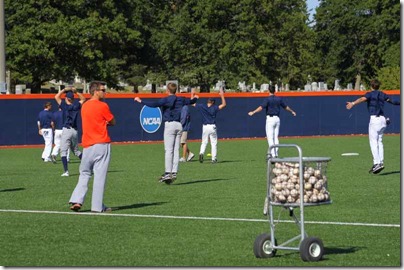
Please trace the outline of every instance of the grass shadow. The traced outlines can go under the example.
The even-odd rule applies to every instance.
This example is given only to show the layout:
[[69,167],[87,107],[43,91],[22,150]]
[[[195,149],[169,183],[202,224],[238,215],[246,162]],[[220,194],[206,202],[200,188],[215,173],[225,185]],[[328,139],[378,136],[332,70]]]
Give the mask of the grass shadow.
[[208,179],[198,180],[187,182],[186,182],[175,184],[173,185],[183,185],[196,184],[209,182],[222,181],[227,181],[232,179],[226,179],[218,178],[216,179]]
[[[166,203],[168,202],[157,202],[153,203],[138,203],[129,205],[117,206],[111,206],[112,212],[129,209],[134,209],[146,207],[152,206],[156,206],[161,205]],[[79,212],[91,212],[91,210],[83,210]]]
[[24,188],[12,188],[10,189],[0,189],[0,192],[8,192],[21,191],[26,189]]
[[327,256],[327,254],[345,254],[354,253],[360,250],[361,249],[363,249],[363,247],[348,247],[344,248],[334,247],[326,247],[324,248],[324,252]]
[[399,174],[402,172],[398,171],[394,171],[390,172],[387,172],[381,173],[378,175],[385,176],[393,174]]

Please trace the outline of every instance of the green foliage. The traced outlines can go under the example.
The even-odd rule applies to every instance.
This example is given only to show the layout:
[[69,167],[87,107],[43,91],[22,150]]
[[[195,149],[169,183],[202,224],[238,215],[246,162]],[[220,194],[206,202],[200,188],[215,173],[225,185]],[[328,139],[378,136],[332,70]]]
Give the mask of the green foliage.
[[381,83],[381,88],[387,90],[399,90],[400,88],[400,71],[401,73],[400,67],[396,66],[398,67],[387,67],[381,68],[378,72],[378,78]]
[[214,84],[218,80],[225,80],[229,88],[236,89],[239,81],[261,84],[270,82],[289,84],[291,89],[303,88],[309,74],[316,81],[325,81],[331,86],[338,77],[344,85],[355,80],[356,75],[360,74],[365,83],[376,76],[381,68],[400,66],[400,4],[389,0],[321,0],[314,23],[308,22],[306,0],[172,0],[168,1],[126,0],[92,0],[5,0],[7,66],[12,75],[13,83],[32,82],[33,92],[39,91],[41,84],[52,79],[71,80],[76,74],[88,81],[95,79],[106,80],[110,86],[116,86],[119,80],[135,85],[145,84],[147,78],[158,85],[169,79],[178,79],[182,85]]
[[318,71],[317,76],[322,76],[328,79],[327,83],[332,83],[336,78],[340,79],[344,84],[349,83],[353,83],[357,74],[360,74],[366,83],[376,76],[379,69],[389,66],[397,66],[399,61],[400,27],[400,3],[394,1],[384,0],[360,0],[356,1],[338,0],[322,0],[315,16],[316,23],[314,27],[317,36],[316,49],[323,59],[320,63],[321,68],[324,72]]

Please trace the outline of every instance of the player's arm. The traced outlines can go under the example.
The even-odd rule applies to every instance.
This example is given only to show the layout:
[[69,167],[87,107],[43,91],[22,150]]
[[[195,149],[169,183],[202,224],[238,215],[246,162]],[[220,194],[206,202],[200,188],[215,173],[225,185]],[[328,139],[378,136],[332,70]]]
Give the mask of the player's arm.
[[368,99],[364,96],[363,96],[352,102],[347,102],[346,104],[346,108],[349,110],[356,105],[366,101]]
[[117,123],[116,122],[115,118],[112,118],[111,120],[107,122],[107,125],[109,126],[113,126]]
[[254,111],[251,111],[247,114],[250,116],[254,115],[254,114],[262,111],[263,110],[262,106],[257,107]]
[[227,103],[226,105],[226,100],[225,100],[223,88],[221,86],[219,93],[221,97],[221,104],[217,107],[219,107],[219,111],[220,110],[226,107]]
[[289,111],[293,116],[296,116],[296,112],[292,110],[289,106],[286,106],[285,110]]
[[394,105],[400,105],[400,100],[393,100],[389,98],[386,100],[386,101]]
[[82,93],[78,92],[76,88],[74,87],[73,87],[70,89],[74,92],[73,93],[77,94],[80,100],[79,101],[82,105],[86,100],[86,99]]
[[40,121],[38,119],[37,123],[39,136],[40,134],[42,137],[42,130]]
[[60,105],[62,101],[62,98],[61,97],[63,93],[65,93],[66,90],[64,89],[62,90],[55,95],[55,99],[58,104]]

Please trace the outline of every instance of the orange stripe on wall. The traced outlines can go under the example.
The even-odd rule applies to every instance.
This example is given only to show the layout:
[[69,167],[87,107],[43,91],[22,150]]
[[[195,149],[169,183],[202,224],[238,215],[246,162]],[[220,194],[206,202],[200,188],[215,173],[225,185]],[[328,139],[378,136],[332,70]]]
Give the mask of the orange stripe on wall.
[[[364,95],[368,91],[321,91],[301,92],[295,91],[297,92],[279,92],[275,94],[279,96],[294,97],[321,96],[360,96]],[[156,93],[133,93],[127,94],[111,93],[107,93],[106,97],[109,98],[119,99],[120,98],[124,99],[137,97],[144,98],[159,98],[166,97],[166,94]],[[0,95],[0,100],[14,99],[54,99],[55,94],[11,94],[7,95]],[[229,92],[225,94],[225,97],[234,98],[247,98],[264,97],[268,96],[268,92],[262,93],[239,93]],[[215,97],[219,97],[219,93],[197,93],[195,94],[202,98]],[[400,95],[400,90],[383,90],[386,94],[393,95]],[[178,96],[190,97],[191,93],[179,93]],[[85,98],[90,98],[90,94],[84,94]]]

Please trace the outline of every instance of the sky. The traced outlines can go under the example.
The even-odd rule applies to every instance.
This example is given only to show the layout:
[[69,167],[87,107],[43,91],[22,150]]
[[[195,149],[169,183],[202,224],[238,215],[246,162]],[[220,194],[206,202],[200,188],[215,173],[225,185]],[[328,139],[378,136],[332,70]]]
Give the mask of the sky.
[[312,18],[313,13],[315,13],[315,9],[319,4],[319,0],[306,0],[307,2],[307,7],[309,11],[311,8],[310,15],[310,21]]

